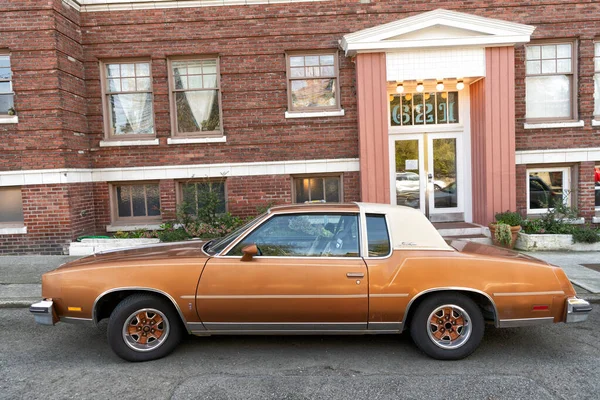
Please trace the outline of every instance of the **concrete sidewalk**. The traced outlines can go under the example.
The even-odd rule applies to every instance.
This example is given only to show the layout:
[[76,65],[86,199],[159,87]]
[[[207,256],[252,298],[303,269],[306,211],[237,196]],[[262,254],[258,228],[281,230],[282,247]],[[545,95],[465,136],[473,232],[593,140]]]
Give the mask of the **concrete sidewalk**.
[[[52,270],[64,263],[80,257],[62,256],[0,256],[0,308],[24,308],[41,299],[41,275],[45,272]],[[580,264],[600,264],[600,252],[527,252],[531,256],[536,257],[563,268],[577,291],[579,297],[595,303],[600,303],[600,272],[585,267]]]

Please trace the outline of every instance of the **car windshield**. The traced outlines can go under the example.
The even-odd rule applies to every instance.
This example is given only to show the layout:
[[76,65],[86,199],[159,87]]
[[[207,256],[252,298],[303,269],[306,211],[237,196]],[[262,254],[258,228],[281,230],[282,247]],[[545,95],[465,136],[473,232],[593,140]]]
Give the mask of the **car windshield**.
[[243,232],[256,223],[261,220],[268,213],[264,213],[251,220],[233,232],[226,236],[222,238],[217,238],[211,241],[205,246],[204,250],[208,253],[212,255],[216,254],[220,252],[231,243],[240,236]]

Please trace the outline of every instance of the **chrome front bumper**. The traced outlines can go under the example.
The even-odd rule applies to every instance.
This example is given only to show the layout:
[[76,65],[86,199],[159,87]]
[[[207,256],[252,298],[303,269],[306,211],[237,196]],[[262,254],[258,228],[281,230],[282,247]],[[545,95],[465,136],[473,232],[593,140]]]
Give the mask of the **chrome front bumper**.
[[588,317],[592,310],[590,303],[585,300],[575,297],[571,297],[566,300],[567,309],[567,313],[565,323],[573,323],[582,322],[586,321]]
[[36,323],[44,325],[54,325],[56,321],[54,312],[53,307],[53,300],[44,300],[40,302],[31,305],[29,310],[34,316]]

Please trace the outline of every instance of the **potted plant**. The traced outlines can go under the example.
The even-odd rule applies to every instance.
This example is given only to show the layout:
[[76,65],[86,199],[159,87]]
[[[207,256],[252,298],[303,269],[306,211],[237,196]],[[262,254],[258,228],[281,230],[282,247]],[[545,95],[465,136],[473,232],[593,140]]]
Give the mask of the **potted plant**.
[[489,225],[489,227],[493,243],[496,245],[512,249],[514,247],[519,231],[521,230],[522,218],[519,213],[507,211],[495,215],[496,222]]

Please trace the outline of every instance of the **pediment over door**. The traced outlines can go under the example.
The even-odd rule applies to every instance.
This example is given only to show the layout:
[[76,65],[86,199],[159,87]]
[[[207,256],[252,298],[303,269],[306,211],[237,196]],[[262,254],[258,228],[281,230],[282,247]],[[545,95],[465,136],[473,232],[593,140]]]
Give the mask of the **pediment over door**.
[[419,48],[460,47],[486,47],[505,46],[528,42],[536,27],[442,9],[431,11],[345,35],[339,44],[347,56],[368,52],[386,52]]

